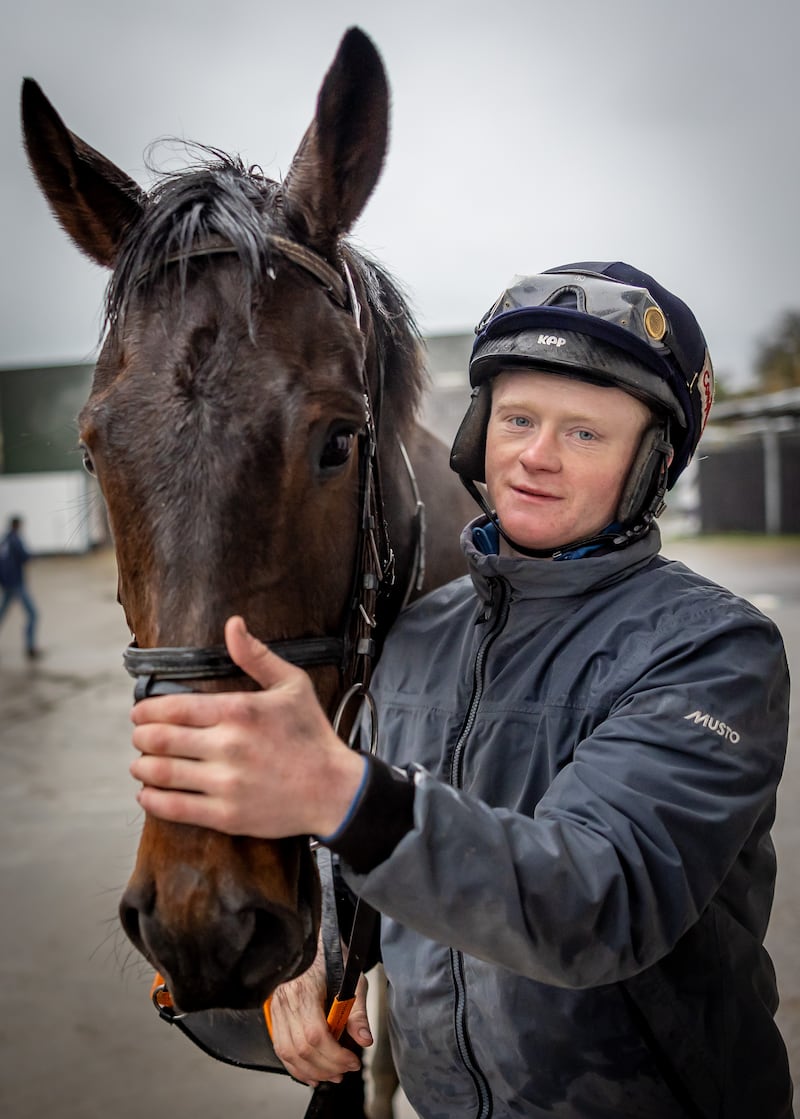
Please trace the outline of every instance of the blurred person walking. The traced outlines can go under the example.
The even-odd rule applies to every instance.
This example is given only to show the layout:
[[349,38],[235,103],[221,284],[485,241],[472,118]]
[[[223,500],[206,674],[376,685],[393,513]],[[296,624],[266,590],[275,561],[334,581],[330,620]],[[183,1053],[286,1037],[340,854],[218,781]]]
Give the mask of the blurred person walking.
[[24,635],[26,657],[32,660],[42,655],[36,644],[36,630],[38,613],[26,583],[25,568],[31,556],[21,536],[22,518],[18,516],[12,516],[9,521],[8,528],[0,543],[0,587],[2,591],[2,599],[0,603],[0,624],[2,624],[9,607],[14,600],[18,600],[27,614]]

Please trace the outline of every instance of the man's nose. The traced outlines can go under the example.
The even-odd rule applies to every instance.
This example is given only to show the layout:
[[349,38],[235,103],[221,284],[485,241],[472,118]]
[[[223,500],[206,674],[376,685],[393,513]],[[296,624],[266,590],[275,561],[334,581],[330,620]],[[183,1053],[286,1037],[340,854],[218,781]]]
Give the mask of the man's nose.
[[531,433],[529,438],[520,452],[520,461],[526,470],[537,470],[556,471],[560,469],[561,459],[558,450],[556,433],[542,427]]

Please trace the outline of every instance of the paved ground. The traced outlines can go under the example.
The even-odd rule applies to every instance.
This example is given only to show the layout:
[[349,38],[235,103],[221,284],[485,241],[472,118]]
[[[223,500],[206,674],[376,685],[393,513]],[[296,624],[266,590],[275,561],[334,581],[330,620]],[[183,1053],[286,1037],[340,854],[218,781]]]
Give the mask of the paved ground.
[[[130,688],[119,658],[128,636],[116,602],[113,558],[102,552],[93,556],[39,560],[32,566],[31,583],[42,612],[41,642],[48,654],[32,671],[19,655],[21,616],[11,613],[0,632],[0,984],[0,1110],[7,1119],[39,1119],[52,1113],[62,1119],[137,1119],[163,1113],[173,1119],[217,1119],[227,1113],[241,1119],[302,1117],[309,1092],[280,1078],[231,1069],[205,1057],[174,1030],[156,1021],[148,1001],[149,972],[129,949],[116,924],[116,904],[132,863],[140,821],[127,774]],[[783,1000],[780,1022],[791,1050],[795,1079],[800,1082],[800,818],[800,702],[796,697],[789,757],[775,833],[781,872],[768,944],[776,963]],[[796,676],[800,676],[800,543],[719,544],[694,541],[664,549],[754,600],[782,626]]]

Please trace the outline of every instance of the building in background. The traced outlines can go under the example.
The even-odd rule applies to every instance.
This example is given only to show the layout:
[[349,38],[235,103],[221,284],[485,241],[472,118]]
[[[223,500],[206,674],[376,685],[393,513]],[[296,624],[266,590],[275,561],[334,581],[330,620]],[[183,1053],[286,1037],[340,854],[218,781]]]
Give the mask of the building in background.
[[422,416],[423,424],[449,446],[468,407],[470,391],[468,369],[474,334],[465,332],[433,335],[424,338],[430,381],[430,390],[425,399]]
[[0,369],[0,523],[5,524],[10,516],[18,514],[24,518],[27,544],[33,553],[80,553],[106,541],[107,533],[104,509],[97,485],[84,471],[78,443],[76,417],[89,393],[93,368],[91,364]]
[[779,535],[800,533],[800,387],[782,391],[721,402],[715,406],[698,454],[697,470],[700,528],[703,533],[746,532]]

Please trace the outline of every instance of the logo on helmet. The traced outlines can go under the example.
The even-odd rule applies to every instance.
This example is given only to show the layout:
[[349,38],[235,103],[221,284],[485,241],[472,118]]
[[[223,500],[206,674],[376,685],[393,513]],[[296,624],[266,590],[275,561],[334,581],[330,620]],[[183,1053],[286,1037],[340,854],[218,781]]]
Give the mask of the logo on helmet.
[[562,337],[551,335],[540,334],[538,338],[538,344],[542,345],[553,346],[558,348],[566,344],[566,339]]
[[706,350],[704,363],[700,378],[700,387],[702,407],[701,433],[705,428],[714,399],[714,381],[709,352]]

